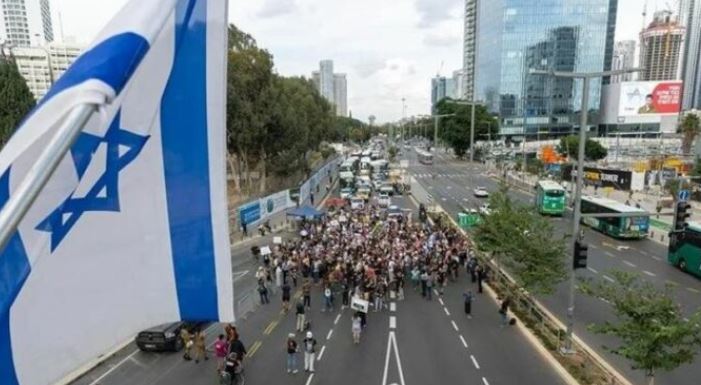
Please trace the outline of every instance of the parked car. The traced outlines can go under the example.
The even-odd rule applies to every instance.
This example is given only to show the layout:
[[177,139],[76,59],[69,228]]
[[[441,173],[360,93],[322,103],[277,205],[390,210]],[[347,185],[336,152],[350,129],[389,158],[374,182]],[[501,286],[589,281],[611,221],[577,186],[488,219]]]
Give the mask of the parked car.
[[366,202],[369,201],[371,195],[371,191],[370,187],[366,186],[362,186],[364,187],[360,187],[357,191],[356,196],[363,198]]
[[475,188],[473,192],[475,197],[482,198],[486,198],[490,195],[489,194],[485,187],[484,187],[478,186],[480,187]]
[[378,205],[381,207],[389,207],[391,204],[391,199],[388,193],[380,193],[378,196]]
[[191,332],[203,326],[203,323],[192,323],[179,321],[179,322],[167,323],[155,326],[146,330],[139,332],[135,338],[135,342],[138,348],[143,351],[171,351],[175,352],[183,349],[183,342],[180,336],[181,331],[184,327]]
[[351,207],[352,210],[359,210],[363,209],[365,204],[365,200],[361,197],[355,196],[350,199]]
[[382,193],[385,193],[389,195],[389,196],[393,196],[395,191],[395,189],[392,184],[388,183],[383,183],[379,190],[381,194]]

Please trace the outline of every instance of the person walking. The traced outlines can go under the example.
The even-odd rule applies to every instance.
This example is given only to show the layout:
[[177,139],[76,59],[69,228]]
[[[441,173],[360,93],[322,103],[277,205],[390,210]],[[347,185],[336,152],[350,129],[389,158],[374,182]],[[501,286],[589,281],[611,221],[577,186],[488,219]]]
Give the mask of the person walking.
[[306,337],[303,341],[304,359],[304,364],[305,372],[309,372],[313,373],[314,371],[315,352],[317,341],[315,340],[311,331],[307,331]]
[[270,302],[268,296],[268,290],[263,279],[258,282],[258,290],[260,297],[261,305],[267,304]]
[[322,310],[322,312],[327,311],[331,312],[333,310],[332,297],[332,293],[330,288],[328,284],[326,284],[323,293],[325,306]]
[[502,302],[500,306],[499,312],[501,317],[501,327],[503,327],[507,324],[508,320],[508,312],[510,305],[510,297],[506,296]]
[[187,328],[183,327],[180,332],[180,337],[183,343],[184,350],[183,359],[187,361],[191,360],[191,352],[193,344],[191,332]]
[[206,339],[205,341],[206,336],[204,332],[199,328],[195,333],[194,337],[195,357],[195,363],[199,363],[200,359],[208,360],[208,357],[206,349]]
[[220,333],[217,340],[214,345],[214,351],[217,363],[217,371],[220,372],[224,370],[226,357],[228,356],[229,345],[225,335]]
[[352,328],[351,328],[353,339],[354,344],[359,344],[360,342],[360,337],[362,329],[362,318],[360,314],[360,312],[355,312],[355,313],[352,318]]
[[471,290],[467,290],[463,295],[464,301],[464,309],[466,316],[467,314],[468,319],[472,319],[471,312],[471,305],[474,298]]
[[476,268],[476,274],[478,290],[478,293],[483,293],[483,281],[485,278],[485,272],[484,268],[480,265],[479,264]]
[[289,309],[289,305],[291,294],[291,287],[288,282],[285,281],[282,287],[282,308],[284,312],[284,313],[288,313]]
[[432,294],[433,284],[434,282],[432,274],[425,274],[427,275],[426,284],[426,296],[427,300],[432,300]]
[[290,333],[287,340],[286,344],[287,360],[287,374],[291,373],[294,374],[298,373],[296,359],[296,355],[298,350],[298,346],[295,340],[295,333]]
[[301,302],[297,302],[296,307],[296,329],[299,333],[304,331],[305,317],[305,307],[303,303]]
[[306,308],[310,309],[311,299],[311,283],[309,279],[307,278],[304,283],[302,288],[304,305]]

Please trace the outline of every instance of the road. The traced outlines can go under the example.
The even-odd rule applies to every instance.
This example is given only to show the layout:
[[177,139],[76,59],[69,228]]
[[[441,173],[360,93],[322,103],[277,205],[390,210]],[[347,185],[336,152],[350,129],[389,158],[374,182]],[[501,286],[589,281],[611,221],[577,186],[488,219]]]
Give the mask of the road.
[[[326,313],[320,312],[321,294],[318,288],[312,298],[312,329],[318,342],[316,372],[312,374],[301,372],[295,375],[285,373],[284,342],[288,333],[294,330],[294,314],[282,314],[279,294],[273,295],[271,304],[260,306],[246,297],[255,284],[252,274],[258,266],[248,252],[250,243],[234,249],[234,270],[237,313],[241,307],[257,308],[236,323],[249,352],[246,364],[246,382],[250,384],[337,384],[342,385],[375,384],[379,385],[452,384],[494,385],[501,384],[566,384],[541,354],[534,349],[519,326],[500,328],[497,302],[486,294],[480,294],[473,304],[473,319],[467,319],[462,310],[462,291],[470,285],[462,273],[460,277],[461,284],[451,284],[442,297],[427,301],[411,288],[407,288],[405,300],[391,300],[388,309],[378,312],[371,311],[359,345],[351,344],[351,313],[348,308]],[[216,383],[215,366],[212,360],[197,364],[183,361],[178,353],[143,353],[130,346],[78,380],[73,385],[208,385]],[[415,213],[416,207],[409,197],[393,197],[393,203]],[[218,324],[207,330],[209,344],[222,329]],[[254,241],[259,244],[271,243],[268,237]],[[298,358],[300,368],[303,362],[301,353]]]
[[[660,287],[669,284],[674,285],[674,296],[686,314],[701,307],[701,281],[673,267],[666,262],[666,247],[652,240],[619,241],[585,227],[585,240],[589,245],[588,270],[580,270],[577,274],[583,277],[599,277],[610,280],[608,272],[612,270],[620,270],[638,273],[647,280]],[[406,157],[410,162],[410,173],[453,218],[463,207],[477,208],[487,200],[474,197],[472,191],[477,186],[483,186],[493,192],[498,190],[499,182],[493,178],[483,165],[456,160],[451,156],[439,152],[434,158],[434,164],[428,166],[417,163],[413,151],[407,151]],[[644,378],[641,372],[632,370],[628,362],[605,351],[601,345],[615,343],[608,337],[595,334],[587,330],[587,325],[613,319],[610,305],[600,300],[577,294],[575,310],[576,322],[575,331],[580,337],[624,374],[634,383],[643,383]],[[681,367],[669,373],[660,373],[657,379],[660,384],[696,385],[701,377],[701,368],[698,357],[695,362]],[[566,284],[561,284],[553,295],[540,297],[540,301],[561,320],[565,321],[569,292]],[[555,237],[561,237],[566,233],[571,233],[572,221],[568,216],[561,218],[550,218],[555,224]],[[519,190],[510,190],[511,197],[526,204],[533,204],[533,195]]]

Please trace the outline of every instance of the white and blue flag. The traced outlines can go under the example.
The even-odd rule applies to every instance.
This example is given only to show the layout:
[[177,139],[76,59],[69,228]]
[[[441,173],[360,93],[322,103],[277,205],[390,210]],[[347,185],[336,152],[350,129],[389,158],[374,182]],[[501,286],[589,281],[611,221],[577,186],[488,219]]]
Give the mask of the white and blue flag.
[[227,0],[130,0],[31,112],[0,154],[0,206],[5,204],[59,125],[76,106],[87,103],[100,105],[20,224],[8,245],[0,253],[0,383],[4,385],[45,385],[57,382],[133,337],[139,330],[165,322],[181,320],[233,321],[233,289],[229,246],[225,167],[225,114],[227,31]]

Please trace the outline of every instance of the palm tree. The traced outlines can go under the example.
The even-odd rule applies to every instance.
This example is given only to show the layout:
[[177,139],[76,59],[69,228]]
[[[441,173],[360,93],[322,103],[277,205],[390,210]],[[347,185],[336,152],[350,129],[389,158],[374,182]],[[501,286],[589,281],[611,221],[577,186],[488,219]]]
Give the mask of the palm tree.
[[698,135],[701,130],[701,120],[698,115],[692,113],[688,113],[684,118],[681,125],[681,131],[683,136],[682,143],[682,150],[684,154],[688,154],[695,139]]

